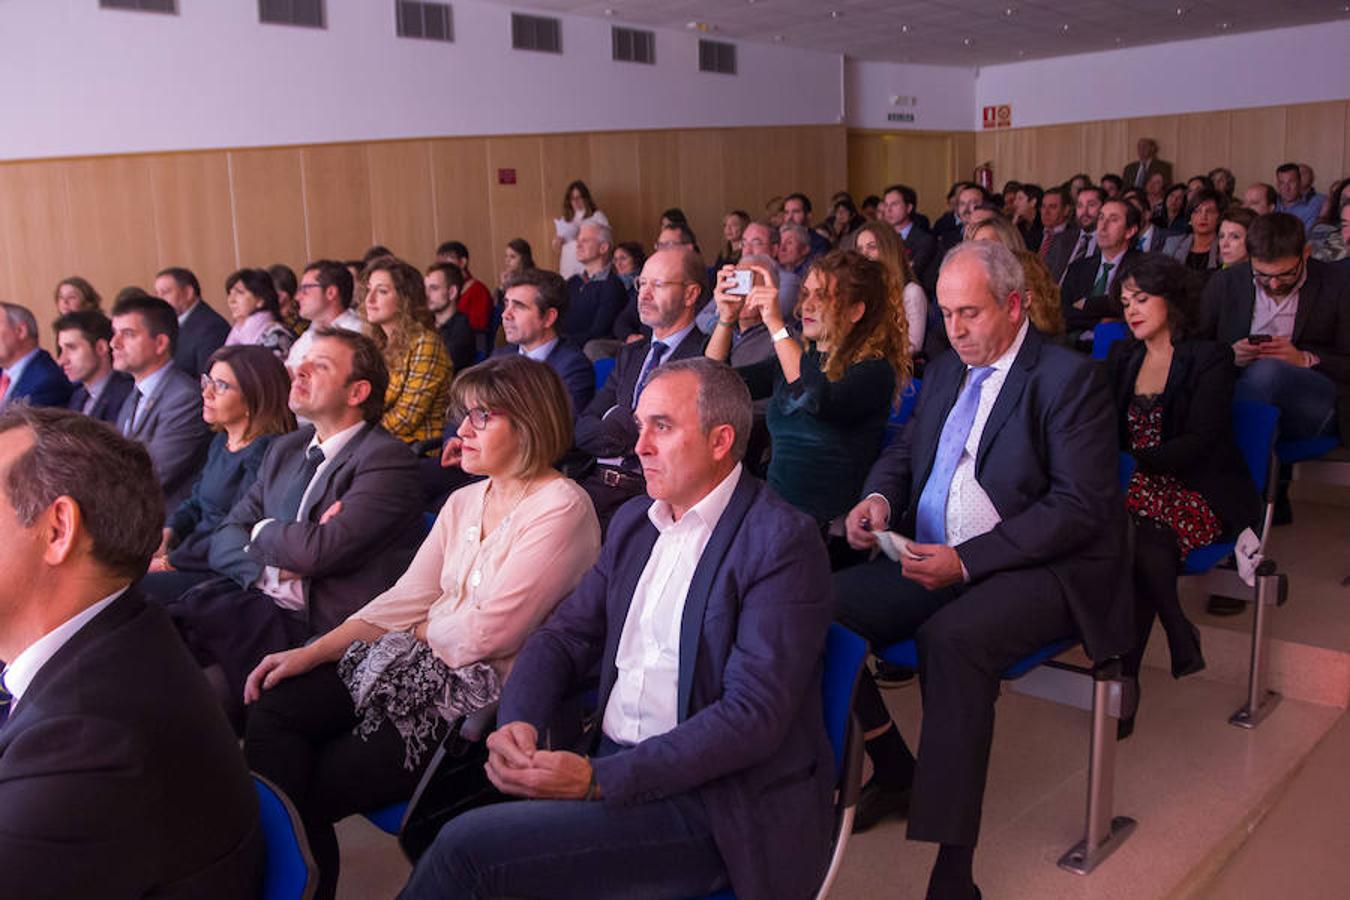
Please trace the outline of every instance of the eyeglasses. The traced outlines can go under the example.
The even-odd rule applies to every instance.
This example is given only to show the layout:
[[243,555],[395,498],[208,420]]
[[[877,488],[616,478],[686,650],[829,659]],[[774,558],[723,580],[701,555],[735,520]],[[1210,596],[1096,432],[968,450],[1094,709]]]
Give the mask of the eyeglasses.
[[641,292],[647,289],[654,291],[667,287],[675,287],[682,286],[693,283],[686,280],[668,281],[657,279],[652,279],[636,278],[634,283],[638,291]]
[[312,289],[318,289],[322,287],[322,285],[316,282],[311,283],[309,282],[298,284],[295,293],[296,295],[300,295]]
[[1300,260],[1295,266],[1282,272],[1274,273],[1265,273],[1257,271],[1254,264],[1252,268],[1254,280],[1262,284],[1290,283],[1297,280],[1301,276],[1304,266],[1304,259]]
[[692,247],[691,243],[684,241],[657,241],[654,246],[657,251],[664,250],[676,249],[684,247]]
[[235,388],[229,383],[219,379],[213,379],[209,375],[203,374],[200,379],[200,386],[202,393],[224,394]]
[[493,417],[503,415],[498,411],[487,410],[481,407],[474,407],[463,411],[461,418],[467,419],[475,430],[481,430],[486,428]]

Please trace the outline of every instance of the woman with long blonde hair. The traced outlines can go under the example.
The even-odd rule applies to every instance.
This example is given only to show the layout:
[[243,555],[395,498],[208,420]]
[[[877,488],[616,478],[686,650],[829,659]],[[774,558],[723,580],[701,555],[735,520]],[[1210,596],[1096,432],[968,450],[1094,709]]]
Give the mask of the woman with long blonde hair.
[[888,274],[888,297],[898,324],[904,327],[910,354],[915,356],[922,350],[926,332],[928,300],[910,265],[907,251],[901,239],[887,223],[873,220],[860,227],[855,236],[855,249],[862,255],[883,265]]

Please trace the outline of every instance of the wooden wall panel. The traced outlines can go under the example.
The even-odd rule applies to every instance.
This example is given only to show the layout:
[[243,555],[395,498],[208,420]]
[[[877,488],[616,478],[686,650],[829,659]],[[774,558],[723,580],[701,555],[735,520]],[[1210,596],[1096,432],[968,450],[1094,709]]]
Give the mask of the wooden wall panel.
[[1230,112],[1230,168],[1234,171],[1238,190],[1253,182],[1275,183],[1275,167],[1284,161],[1286,126],[1286,107],[1267,107],[1258,109],[1238,110]]
[[537,149],[542,169],[542,189],[536,201],[541,204],[550,229],[552,219],[560,215],[562,199],[566,188],[573,180],[581,180],[586,182],[599,208],[605,210],[605,198],[597,193],[591,184],[590,144],[588,135],[580,134],[541,136],[532,138]]
[[649,246],[654,243],[658,233],[660,211],[667,206],[678,206],[683,209],[698,239],[704,255],[710,259],[715,258],[720,244],[720,223],[724,210],[723,191],[727,182],[724,176],[724,154],[730,151],[743,158],[743,154],[755,152],[717,130],[692,130],[679,133],[676,143],[677,153],[676,162],[679,189],[668,202],[662,204],[648,221],[646,241]]
[[[278,261],[286,261],[293,266],[302,265],[307,254],[301,168],[301,151],[296,148],[230,151],[231,188],[234,199],[235,228],[237,255],[243,265],[266,266]],[[219,291],[212,289],[208,295],[216,295]]]
[[[850,131],[847,135],[848,185],[856,200],[860,201],[869,194],[879,194],[887,185],[899,182],[913,187],[919,195],[919,209],[932,220],[946,211],[945,195],[952,182],[969,176],[982,149],[974,134],[957,135],[929,132],[874,132]],[[986,135],[984,149],[992,145],[993,135]]]
[[1178,143],[1173,158],[1175,178],[1182,179],[1201,173],[1206,173],[1219,166],[1226,165],[1231,158],[1231,115],[1225,111],[1193,114],[1180,117],[1178,124]]
[[[153,155],[145,158],[149,174],[155,233],[155,259],[154,268],[138,275],[130,282],[151,289],[153,273],[173,265],[192,268],[202,284],[208,301],[224,315],[226,311],[223,283],[230,273],[239,267],[236,251],[228,157],[225,152]],[[121,286],[96,285],[109,296]]]
[[671,198],[678,198],[681,192],[680,143],[677,136],[669,132],[639,132],[637,142],[639,161],[638,222],[632,231],[623,233],[621,240],[637,240],[648,253],[656,237],[661,212],[671,205]]
[[1333,183],[1346,175],[1348,170],[1342,168],[1345,150],[1344,146],[1348,103],[1310,104],[1290,107],[1286,118],[1285,151],[1286,158],[1310,165],[1316,174],[1315,185],[1320,192],[1327,192]]
[[158,263],[154,237],[156,231],[149,169],[144,157],[110,157],[70,162],[66,169],[69,217],[69,240],[87,278],[96,285],[105,285],[109,301],[120,286],[135,283],[149,286]]
[[591,170],[589,184],[594,196],[604,198],[604,210],[616,236],[616,240],[638,240],[645,245],[645,231],[642,214],[641,179],[638,135],[634,132],[610,132],[590,135],[589,155]]
[[[489,285],[495,285],[504,247],[493,242],[490,210],[487,141],[481,138],[433,140],[430,145],[431,169],[433,184],[434,245],[449,240],[458,240],[466,244],[471,253],[471,268],[475,276]],[[537,253],[549,250],[531,242],[531,249]]]
[[306,259],[291,263],[297,269],[306,262],[323,258],[339,260],[359,259],[374,242],[374,227],[372,221],[370,163],[365,146],[358,144],[341,144],[302,148],[301,155],[303,178],[303,219],[306,235]]
[[[535,137],[488,138],[487,150],[489,182],[488,193],[491,222],[492,246],[500,250],[510,238],[523,237],[531,244],[538,266],[556,269],[559,254],[550,247],[554,232],[552,220],[560,214],[556,201],[545,203],[542,186],[541,151],[540,139]],[[500,168],[515,168],[517,183],[512,185],[497,185],[495,173]]]
[[[1075,171],[1088,171],[1096,179],[1108,172],[1122,172],[1125,165],[1134,156],[1129,137],[1128,123],[1122,120],[1084,123],[1081,127],[1082,135],[1082,158]],[[1061,182],[1064,176],[1058,173],[1050,173],[1042,185],[1046,187]]]
[[97,262],[78,255],[72,243],[65,168],[42,163],[23,163],[0,167],[0,196],[5,211],[0,217],[0,249],[4,254],[6,299],[28,306],[45,326],[54,314],[53,294],[56,282],[69,275],[81,274]]
[[424,141],[370,143],[367,148],[371,176],[370,203],[374,243],[383,244],[420,269],[432,262],[435,256],[433,194],[429,143]]

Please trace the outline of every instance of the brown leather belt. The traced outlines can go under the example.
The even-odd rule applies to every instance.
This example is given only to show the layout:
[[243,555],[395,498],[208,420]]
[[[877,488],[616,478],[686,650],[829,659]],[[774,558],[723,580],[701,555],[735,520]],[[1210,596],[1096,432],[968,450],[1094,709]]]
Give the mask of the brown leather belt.
[[634,489],[641,491],[645,489],[645,481],[641,476],[616,468],[602,465],[598,467],[598,473],[603,484],[610,487],[616,487]]

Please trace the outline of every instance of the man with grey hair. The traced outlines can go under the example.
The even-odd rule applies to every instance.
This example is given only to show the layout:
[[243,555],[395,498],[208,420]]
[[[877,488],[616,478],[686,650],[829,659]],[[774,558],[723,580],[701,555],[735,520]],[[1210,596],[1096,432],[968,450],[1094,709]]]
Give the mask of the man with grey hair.
[[[745,471],[741,463],[750,412],[750,395],[739,375],[722,364],[701,358],[670,363],[652,375],[636,406],[637,452],[646,476],[646,496],[632,500],[615,515],[599,561],[524,645],[501,695],[497,730],[488,738],[487,776],[505,793],[530,800],[477,808],[450,821],[419,861],[402,898],[502,896],[701,896],[730,888],[741,897],[802,897],[818,882],[829,857],[833,768],[821,712],[820,667],[831,612],[827,555],[814,523]],[[564,700],[599,670],[598,722],[581,754],[539,748],[541,730],[564,713]],[[538,839],[522,844],[526,830]]]
[[32,312],[22,305],[0,302],[3,313],[0,317],[0,372],[0,410],[20,400],[34,406],[65,406],[69,401],[73,388],[61,368],[44,349],[39,348],[37,323]]
[[918,405],[903,436],[885,449],[868,476],[862,499],[846,518],[848,540],[858,550],[881,546],[896,554],[840,572],[834,577],[839,619],[879,648],[916,637],[925,715],[917,762],[896,729],[870,677],[860,684],[857,707],[875,774],[863,791],[855,831],[908,810],[910,839],[941,843],[928,897],[976,897],[972,868],[1001,671],[1053,641],[1076,635],[1094,661],[1108,659],[1129,650],[1131,605],[1124,509],[1117,482],[1117,425],[1114,406],[1103,376],[1086,357],[1052,343],[1028,324],[1021,267],[1011,252],[995,242],[966,242],[953,249],[942,264],[937,293],[952,350],[929,363]]
[[1155,139],[1144,137],[1138,139],[1136,144],[1137,160],[1125,165],[1122,182],[1127,186],[1143,188],[1151,174],[1158,173],[1162,175],[1165,184],[1172,184],[1172,163],[1157,158],[1158,145]]
[[599,338],[610,338],[615,320],[628,300],[627,290],[610,265],[613,237],[609,225],[590,221],[581,226],[576,242],[577,260],[583,267],[583,271],[570,277],[567,282],[569,301],[559,329],[562,336],[578,347],[584,347],[587,342]]

